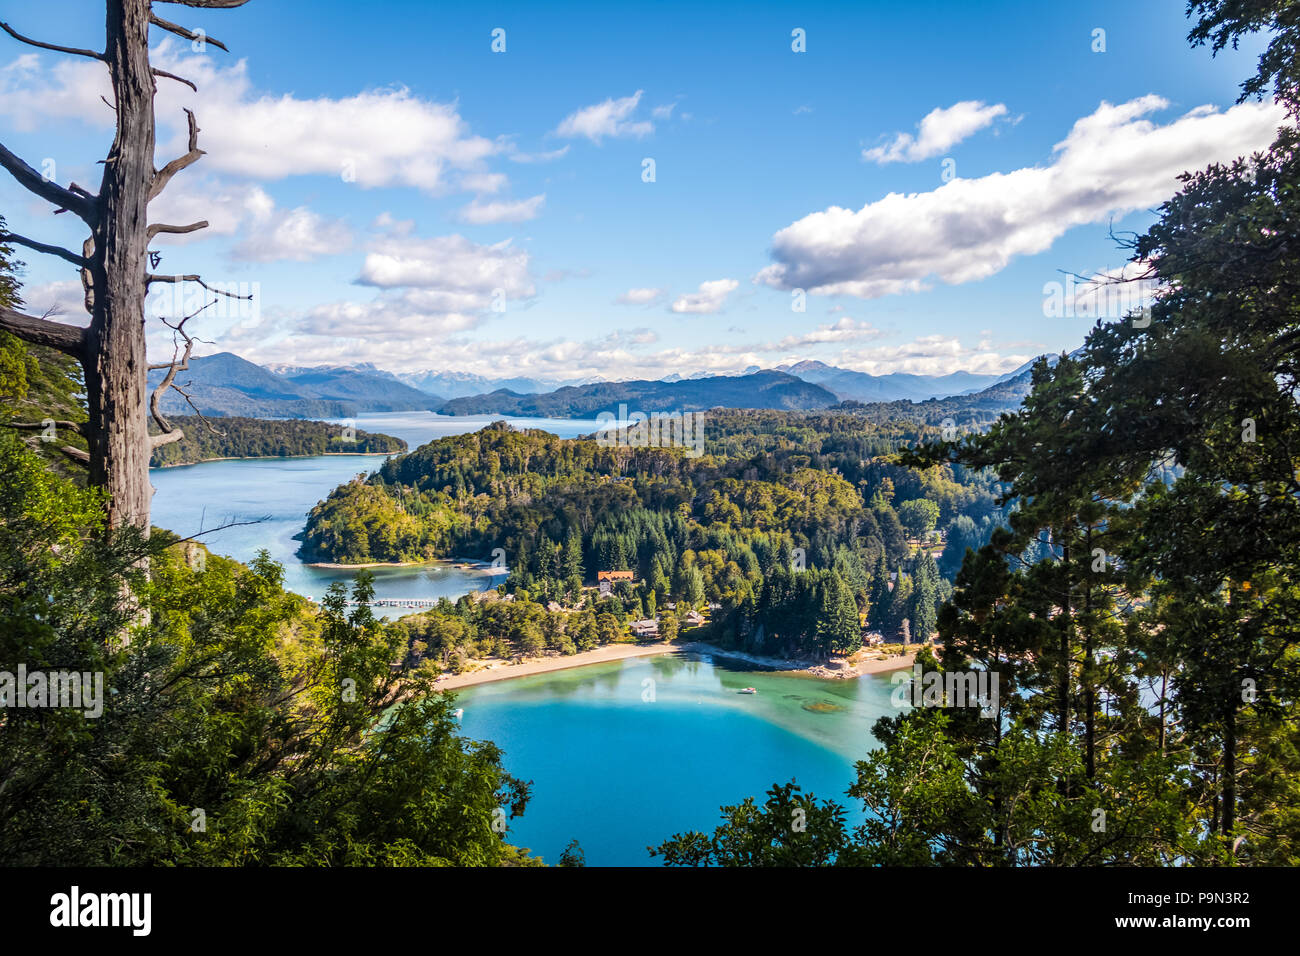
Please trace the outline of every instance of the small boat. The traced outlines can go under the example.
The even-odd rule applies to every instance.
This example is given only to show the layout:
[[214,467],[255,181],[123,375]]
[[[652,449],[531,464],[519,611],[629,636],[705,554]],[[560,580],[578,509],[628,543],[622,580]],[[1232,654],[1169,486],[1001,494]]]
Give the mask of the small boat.
[[752,687],[748,687],[739,691],[739,693],[744,694],[756,694],[757,692],[756,688]]
[[459,708],[454,711],[454,717],[459,720],[463,717],[464,710],[463,708]]

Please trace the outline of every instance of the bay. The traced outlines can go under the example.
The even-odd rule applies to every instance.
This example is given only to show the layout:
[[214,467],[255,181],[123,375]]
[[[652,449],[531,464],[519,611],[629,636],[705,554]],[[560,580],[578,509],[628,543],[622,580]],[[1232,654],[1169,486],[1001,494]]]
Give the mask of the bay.
[[[652,866],[661,863],[646,850],[679,832],[696,829],[709,833],[720,821],[719,808],[753,796],[761,806],[766,790],[794,779],[804,791],[842,804],[850,828],[863,822],[862,806],[845,795],[855,776],[854,763],[878,745],[870,728],[879,717],[898,713],[889,700],[893,687],[888,674],[845,680],[826,680],[752,669],[715,654],[682,653],[631,659],[477,685],[456,691],[464,735],[494,742],[504,750],[504,765],[512,775],[532,782],[534,795],[521,818],[510,821],[508,839],[555,864],[570,840],[577,839],[589,866]],[[757,694],[739,693],[752,685]]]

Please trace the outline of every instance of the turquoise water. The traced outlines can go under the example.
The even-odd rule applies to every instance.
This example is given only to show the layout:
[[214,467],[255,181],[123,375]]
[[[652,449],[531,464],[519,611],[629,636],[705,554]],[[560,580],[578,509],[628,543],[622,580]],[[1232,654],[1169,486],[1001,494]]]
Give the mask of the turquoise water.
[[[752,796],[760,798],[771,785],[795,779],[804,791],[845,805],[850,826],[862,822],[862,808],[844,794],[855,778],[854,763],[877,745],[869,730],[880,716],[898,713],[891,705],[888,674],[838,682],[738,669],[743,666],[707,655],[676,654],[595,665],[474,686],[455,692],[464,712],[461,722],[466,737],[492,740],[503,749],[505,766],[513,775],[534,782],[534,795],[523,817],[510,823],[509,839],[555,864],[569,840],[578,839],[589,865],[620,866],[659,865],[645,850],[686,829],[710,831],[720,820],[719,808]],[[759,690],[754,696],[737,693],[749,685]]]
[[[602,664],[476,686],[458,691],[464,734],[501,745],[508,771],[534,783],[534,796],[522,819],[511,822],[510,839],[555,863],[570,840],[579,839],[589,865],[657,865],[645,850],[686,829],[712,831],[720,808],[794,778],[806,791],[845,804],[851,825],[862,819],[861,809],[844,795],[855,776],[853,763],[876,745],[869,730],[878,717],[891,713],[889,675],[833,682],[757,671],[707,656],[677,654]],[[247,562],[263,547],[284,566],[287,588],[318,599],[331,581],[351,581],[355,571],[309,568],[295,556],[307,512],[337,485],[382,465],[382,456],[323,456],[310,458],[222,461],[153,471],[153,524],[187,536],[231,522],[250,522],[200,537],[213,551]],[[374,569],[379,598],[454,596],[497,584],[500,578],[441,566]],[[480,429],[492,418],[445,418],[425,412],[358,417],[357,427],[404,437],[413,448],[436,437]],[[518,419],[514,425],[543,428],[566,438],[597,430],[595,421]],[[397,607],[379,612],[394,617],[411,611]],[[756,696],[737,693],[747,685],[758,688]]]
[[[331,582],[351,583],[356,571],[308,567],[296,555],[308,511],[339,485],[360,474],[370,474],[386,461],[386,456],[337,455],[300,458],[248,459],[206,462],[195,465],[150,470],[153,488],[152,523],[187,537],[206,530],[198,539],[216,553],[247,562],[262,548],[285,567],[285,586],[290,590],[319,600]],[[458,597],[470,591],[495,587],[503,577],[439,565],[372,569],[378,599]],[[354,422],[362,430],[391,434],[406,440],[411,450],[435,438],[478,430],[500,417],[444,417],[424,411],[360,416]],[[519,428],[542,428],[564,438],[596,431],[595,420],[508,419]],[[391,617],[414,612],[405,608],[377,608],[377,613]],[[490,559],[491,555],[462,555],[470,559]]]

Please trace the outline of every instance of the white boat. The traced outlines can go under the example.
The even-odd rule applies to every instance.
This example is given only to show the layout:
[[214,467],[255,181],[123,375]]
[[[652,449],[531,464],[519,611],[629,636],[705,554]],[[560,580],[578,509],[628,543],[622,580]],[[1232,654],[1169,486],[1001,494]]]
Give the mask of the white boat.
[[459,720],[463,717],[464,710],[463,708],[459,708],[454,711],[454,717]]
[[739,691],[739,693],[744,694],[756,694],[757,692],[756,688],[752,687],[748,687]]

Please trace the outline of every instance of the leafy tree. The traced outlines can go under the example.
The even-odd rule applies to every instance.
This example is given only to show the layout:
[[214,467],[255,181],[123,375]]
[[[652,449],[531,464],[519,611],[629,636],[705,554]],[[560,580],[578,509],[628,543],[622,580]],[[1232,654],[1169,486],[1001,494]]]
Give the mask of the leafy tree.
[[917,499],[903,502],[897,510],[899,520],[910,536],[917,539],[925,539],[937,524],[940,512],[938,504],[928,499]]

